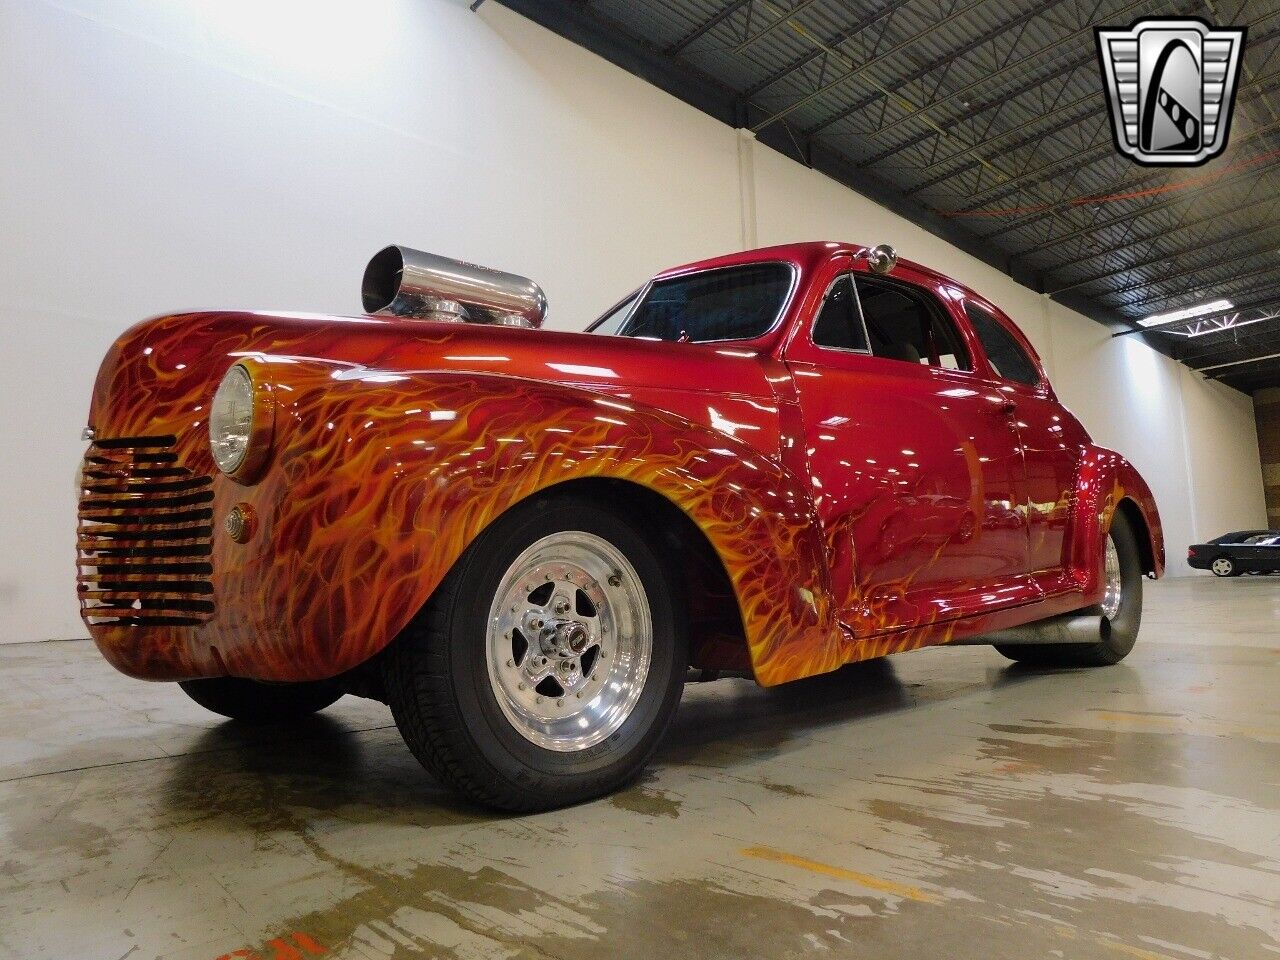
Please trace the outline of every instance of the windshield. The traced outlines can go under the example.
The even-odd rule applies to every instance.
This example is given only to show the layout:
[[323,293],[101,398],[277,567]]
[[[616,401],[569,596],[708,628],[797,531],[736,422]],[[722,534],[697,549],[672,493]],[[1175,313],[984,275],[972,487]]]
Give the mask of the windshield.
[[792,283],[792,268],[785,263],[762,263],[704,271],[652,283],[637,302],[628,300],[613,310],[593,326],[589,332],[659,340],[701,342],[750,339],[760,336],[772,329],[785,306]]

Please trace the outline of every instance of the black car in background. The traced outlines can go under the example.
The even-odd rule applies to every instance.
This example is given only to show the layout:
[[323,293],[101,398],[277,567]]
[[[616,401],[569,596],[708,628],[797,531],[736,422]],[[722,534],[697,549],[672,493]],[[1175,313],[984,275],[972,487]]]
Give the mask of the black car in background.
[[1226,534],[1204,544],[1191,545],[1188,549],[1188,564],[1193,568],[1209,570],[1219,577],[1236,576],[1245,573],[1280,573],[1280,530],[1250,530]]

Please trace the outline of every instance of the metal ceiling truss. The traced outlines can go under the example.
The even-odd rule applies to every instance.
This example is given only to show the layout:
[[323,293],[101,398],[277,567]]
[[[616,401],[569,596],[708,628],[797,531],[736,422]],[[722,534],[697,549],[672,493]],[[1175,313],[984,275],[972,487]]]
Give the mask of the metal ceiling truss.
[[742,94],[744,99],[753,100],[776,85],[814,65],[818,66],[817,80],[810,86],[819,87],[824,83],[827,64],[832,49],[837,49],[845,43],[869,30],[874,25],[889,18],[896,6],[889,2],[885,7],[854,22],[848,27],[814,47],[811,51],[791,61],[745,89]]
[[1194,338],[1221,332],[1238,329],[1260,323],[1265,323],[1280,319],[1280,307],[1265,311],[1258,311],[1252,315],[1242,312],[1237,312],[1221,318],[1194,321],[1182,329],[1171,329],[1166,332],[1188,338]]
[[733,0],[714,16],[696,28],[680,40],[668,47],[666,51],[668,55],[674,56],[678,55],[711,31],[743,9],[749,10],[755,0]]
[[[1034,246],[1020,248],[1013,256],[1024,259],[1074,240],[1078,240],[1115,226],[1132,228],[1137,220],[1187,202],[1187,197],[1176,191],[1162,195],[1158,199],[1108,218],[1100,219],[1062,235],[1055,235]],[[1196,198],[1201,199],[1226,187],[1233,187],[1243,184],[1250,194],[1258,188],[1260,172],[1280,166],[1280,156],[1266,163],[1240,170],[1217,179],[1197,190]],[[1029,224],[1023,222],[981,235],[988,240]],[[1041,217],[1035,224],[1045,223],[1047,233],[1049,224]],[[1280,132],[1280,121],[1274,126]],[[1094,211],[1102,212],[1100,204]]]
[[[1039,9],[1030,9],[1006,24],[1002,23],[958,48],[934,58],[899,80],[900,86],[907,88],[901,98],[916,103],[906,114],[883,123],[874,129],[860,132],[860,136],[872,139],[880,138],[942,105],[959,100],[966,109],[971,109],[961,98],[968,90],[982,85],[980,81],[954,91],[946,85],[947,74],[960,58],[976,52],[997,63],[995,74],[989,74],[988,79],[1016,68],[1023,63],[999,63],[1001,53],[994,45],[1011,30],[1017,30],[1066,0],[1047,0]],[[861,113],[879,98],[873,94],[843,108],[806,130],[807,134],[814,135],[841,121]],[[933,135],[926,133],[909,142],[868,158],[865,163],[869,165]],[[918,91],[911,90],[911,85],[923,82],[923,88]]]
[[[1206,277],[1202,274],[1196,274],[1198,286],[1188,288],[1185,284],[1176,292],[1126,300],[1116,305],[1117,309],[1134,310],[1140,308],[1144,314],[1166,309],[1155,304],[1167,304],[1171,301],[1186,303],[1188,299],[1204,298],[1220,295],[1230,295],[1230,288],[1242,281],[1256,277],[1280,277],[1280,263],[1273,263],[1260,268],[1215,278]],[[1120,296],[1118,292],[1113,291],[1106,294],[1107,299]],[[1157,282],[1175,283],[1174,277]],[[1215,270],[1222,264],[1214,264]],[[1171,309],[1176,304],[1168,304]]]
[[[1145,168],[1136,168],[1147,176],[1134,175],[1132,166],[1116,154],[1112,143],[1109,116],[1097,112],[1097,95],[1095,91],[1061,105],[1046,104],[1037,116],[992,136],[983,142],[941,159],[933,160],[923,169],[929,170],[957,160],[1023,130],[1034,130],[1034,135],[1003,147],[1009,154],[1030,147],[1025,159],[1026,168],[1010,180],[994,182],[984,186],[981,182],[981,167],[975,163],[969,163],[913,186],[908,192],[914,194],[939,186],[947,187],[950,194],[965,197],[967,202],[958,209],[963,212],[979,209],[1013,195],[1026,185],[1041,185],[1056,177],[1065,165],[1081,171],[1100,160],[1123,162],[1132,179],[1129,184],[1136,188],[1144,183],[1156,182],[1167,178],[1167,172],[1147,172]],[[1084,127],[1077,138],[1074,149],[1046,163],[1038,148],[1053,138],[1061,139],[1079,127]],[[1241,88],[1237,94],[1243,105],[1249,102],[1248,95],[1255,92],[1259,100],[1280,86],[1280,69]],[[1043,126],[1044,121],[1074,110],[1073,115],[1051,126]],[[960,176],[976,168],[979,174],[977,182],[961,181]],[[1031,167],[1037,161],[1041,166]]]
[[[1181,337],[1189,340],[1238,330],[1242,328],[1264,323],[1271,324],[1280,319],[1280,305],[1246,310],[1235,310],[1216,316],[1195,319],[1191,321],[1183,320],[1142,328],[1148,332],[1155,332]],[[1275,331],[1258,331],[1262,336],[1275,337]],[[1122,331],[1112,336],[1127,336],[1133,331]],[[1187,361],[1191,359],[1190,355],[1183,353],[1178,358]]]
[[[990,122],[979,120],[984,114],[1005,108],[1012,101],[1007,93],[987,97],[975,106],[965,98],[979,90],[989,89],[993,81],[1006,78],[1016,78],[1029,68],[1044,67],[1052,62],[1053,55],[1065,46],[1074,45],[1079,51],[1078,55],[1052,70],[1018,86],[1018,97],[1056,83],[1065,91],[1070,79],[1079,71],[1097,69],[1097,56],[1093,48],[1094,15],[1103,2],[1078,4],[1081,14],[1066,29],[1064,36],[1013,61],[999,62],[997,50],[987,51],[987,71],[981,77],[955,90],[938,93],[920,103],[911,111],[876,130],[863,134],[877,140],[947,105],[956,116],[948,118],[956,124],[980,127]],[[880,163],[894,155],[927,142],[934,134],[921,131],[903,143],[875,154],[866,160],[868,166]],[[1059,6],[1060,0],[1030,10],[1014,22],[1020,27]],[[1138,0],[1119,9],[1118,17],[1135,15],[1152,6],[1151,0]],[[830,120],[840,119],[860,108],[855,105]],[[1003,24],[988,35],[1000,36],[1004,29]]]
[[[1128,240],[1120,244],[1084,252],[1058,269],[1063,270],[1079,267],[1096,259],[1106,259],[1140,249],[1161,249],[1173,236],[1198,229],[1205,230],[1229,222],[1236,214],[1250,214],[1258,209],[1257,203],[1249,196],[1229,210],[1189,218],[1185,214],[1178,224],[1164,228],[1157,232]],[[1203,251],[1206,246],[1230,242],[1238,237],[1253,235],[1273,229],[1276,223],[1252,227],[1224,237],[1217,237],[1210,231],[1192,238],[1191,242],[1183,246],[1183,250]],[[1102,276],[1117,276],[1144,266],[1163,261],[1176,254],[1165,249],[1161,254],[1146,261],[1112,271]],[[1050,289],[1049,293],[1056,295],[1083,284],[1094,282],[1094,277],[1084,281]]]
[[[983,148],[994,139],[983,136],[993,124],[995,117],[982,119],[984,114],[995,113],[1020,103],[1024,120],[1016,129],[1030,128],[1076,108],[1077,114],[1066,121],[1040,131],[1043,139],[1069,129],[1074,124],[1087,124],[1091,121],[1101,121],[1101,128],[1108,131],[1106,147],[1110,147],[1109,120],[1106,111],[1097,111],[1097,89],[1092,87],[1064,104],[1062,98],[1080,77],[1096,79],[1098,66],[1090,29],[1088,55],[1072,61],[1020,88],[1014,98],[1006,95],[990,99],[979,105],[968,109],[955,120],[957,124],[968,123],[979,131],[979,136],[960,153],[932,161],[930,166],[938,166]],[[1238,85],[1237,102],[1243,105],[1251,95],[1263,96],[1280,81],[1280,70]],[[875,155],[866,161],[868,167],[931,139],[934,134],[922,133],[910,141]],[[1253,43],[1258,44],[1280,38],[1280,26],[1260,35]],[[1009,135],[1009,129],[1003,129],[993,136],[1002,139]],[[968,193],[969,184],[957,184],[958,192]],[[1028,104],[1023,101],[1034,92],[1034,102]],[[1092,103],[1093,110],[1078,109]],[[874,136],[874,132],[859,135]],[[917,185],[914,190],[924,189]]]
[[[1243,296],[1229,309],[1212,317],[1196,318],[1195,322],[1219,320],[1238,313],[1248,321],[1257,318],[1258,324],[1265,324],[1258,329],[1243,333],[1236,332],[1236,327],[1254,326],[1254,323],[1240,323],[1228,328],[1218,337],[1218,331],[1207,329],[1199,335],[1207,338],[1203,347],[1211,352],[1220,351],[1240,340],[1257,336],[1280,344],[1276,339],[1276,332],[1269,316],[1280,307],[1280,291],[1274,286],[1264,290],[1250,291],[1247,297]],[[1192,321],[1184,320],[1178,323],[1164,324],[1158,327],[1142,328],[1145,333],[1170,334],[1177,336],[1177,331],[1185,329]],[[1176,359],[1186,359],[1187,353],[1181,348],[1170,347]],[[1130,331],[1122,331],[1112,336],[1126,336]]]
[[[1203,258],[1206,243],[1198,242],[1191,246],[1185,246],[1171,253],[1160,253],[1159,255],[1113,268],[1054,287],[1049,293],[1058,293],[1116,278],[1155,266],[1172,266],[1174,261],[1193,254]],[[1280,230],[1280,219],[1259,227],[1246,228],[1224,236],[1215,237],[1208,242],[1215,246],[1222,245],[1227,246],[1239,239],[1247,239]],[[1148,245],[1152,240],[1165,239],[1161,237],[1154,237],[1133,243],[1127,248],[1107,251],[1098,255],[1104,257],[1113,256],[1121,250]],[[1155,277],[1140,281],[1139,285],[1161,282],[1161,278]],[[1252,251],[1248,256],[1261,256],[1263,251]],[[1268,244],[1268,250],[1278,249],[1272,244]],[[1272,205],[1280,204],[1279,195]]]
[[[845,59],[850,66],[842,73],[823,84],[817,89],[805,95],[753,125],[752,130],[756,132],[786,117],[817,99],[844,85],[876,66],[898,56],[933,33],[943,29],[992,0],[952,0],[946,13],[926,28],[882,51],[873,52],[868,59],[853,59],[836,48],[819,44],[828,54]],[[886,19],[886,25],[880,36],[887,34],[894,15],[903,7],[896,5]]]
[[[1176,261],[1192,254],[1204,258],[1204,248],[1198,247],[1176,251],[1160,261],[1172,271],[1169,275],[1148,278],[1120,287],[1113,287],[1101,296],[1122,296],[1159,285],[1178,284],[1180,289],[1172,296],[1186,296],[1186,271],[1204,270],[1204,263],[1189,267],[1185,271],[1174,266]],[[1273,245],[1265,249],[1250,249],[1244,253],[1228,258],[1217,258],[1211,267],[1215,271],[1230,264],[1262,257],[1280,255],[1280,245]],[[1220,284],[1237,281],[1245,277],[1276,271],[1277,264],[1270,267],[1244,274],[1234,273],[1226,277],[1219,278],[1214,282]],[[1125,306],[1135,306],[1158,298],[1148,298],[1144,300],[1126,300]],[[1280,223],[1273,223],[1268,229],[1280,226]],[[1280,201],[1279,197],[1272,205]]]
[[1280,343],[1277,339],[1275,325],[1260,324],[1261,331],[1248,333],[1204,343],[1194,340],[1180,342],[1178,350],[1182,362],[1196,370],[1222,363],[1231,363],[1273,353],[1280,349]]
[[[845,182],[1027,285],[1243,389],[1280,374],[1269,349],[1280,337],[1280,113],[1280,0],[860,0],[500,0],[729,124],[755,131],[761,142]],[[1139,17],[1178,15],[1249,25],[1230,148],[1222,158],[1197,171],[1140,168],[1115,152],[1101,87],[1093,29],[1099,25],[1126,25]],[[1228,312],[1149,328],[1136,324],[1142,316],[1222,297],[1236,304]]]

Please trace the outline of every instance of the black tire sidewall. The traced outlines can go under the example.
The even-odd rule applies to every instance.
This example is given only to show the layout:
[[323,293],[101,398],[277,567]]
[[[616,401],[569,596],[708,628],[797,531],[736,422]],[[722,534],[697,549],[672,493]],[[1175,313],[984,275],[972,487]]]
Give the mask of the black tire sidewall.
[[1121,602],[1116,615],[1106,625],[1106,635],[1101,645],[1118,659],[1128,654],[1135,645],[1140,628],[1143,602],[1143,589],[1145,574],[1135,534],[1128,520],[1118,512],[1113,519],[1109,534],[1116,547],[1120,562],[1122,583]]
[[[648,538],[623,518],[597,505],[550,497],[505,518],[485,533],[469,550],[449,618],[447,668],[458,717],[479,758],[504,782],[570,802],[611,789],[638,771],[656,747],[671,718],[682,690],[687,658],[683,626],[678,620],[673,585]],[[654,645],[643,692],[624,724],[601,743],[580,751],[560,752],[543,748],[521,736],[502,712],[488,675],[486,631],[493,599],[510,565],[521,552],[543,537],[565,531],[583,531],[605,539],[626,555],[639,577],[651,611]]]
[[[1228,557],[1220,556],[1214,558],[1210,565],[1210,571],[1216,576],[1224,578],[1234,576],[1237,572],[1234,562]],[[1220,573],[1212,567],[1220,560],[1225,560],[1232,568],[1225,573]]]
[[[1117,512],[1114,516],[1108,534],[1115,544],[1120,561],[1122,581],[1121,603],[1115,617],[1103,620],[1104,637],[1099,643],[1071,644],[1052,643],[1046,644],[1007,645],[996,644],[994,649],[1008,658],[1031,666],[1068,667],[1114,665],[1130,653],[1136,642],[1141,622],[1145,573],[1134,529],[1125,516]],[[1101,605],[1089,608],[1090,612],[1103,616]]]

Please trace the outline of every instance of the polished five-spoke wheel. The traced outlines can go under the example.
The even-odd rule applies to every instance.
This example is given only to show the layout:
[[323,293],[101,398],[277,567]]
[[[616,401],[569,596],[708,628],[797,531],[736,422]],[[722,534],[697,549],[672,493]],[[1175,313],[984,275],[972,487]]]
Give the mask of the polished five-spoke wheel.
[[568,531],[544,537],[517,557],[500,583],[491,611],[488,634],[488,672],[499,707],[517,732],[533,743],[550,750],[569,752],[595,746],[616,731],[630,716],[647,680],[653,644],[652,616],[641,580],[625,555],[609,541],[588,532]]
[[573,803],[616,789],[637,773],[654,750],[679,701],[686,668],[685,618],[677,615],[681,586],[666,573],[674,564],[659,562],[650,533],[596,501],[562,495],[545,495],[525,503],[498,520],[470,546],[421,613],[390,649],[384,663],[384,684],[399,729],[416,756],[433,774],[479,803],[510,810],[543,809]]

